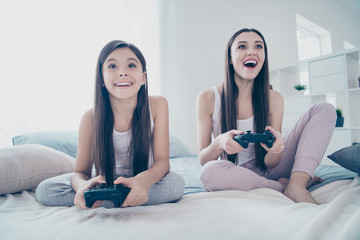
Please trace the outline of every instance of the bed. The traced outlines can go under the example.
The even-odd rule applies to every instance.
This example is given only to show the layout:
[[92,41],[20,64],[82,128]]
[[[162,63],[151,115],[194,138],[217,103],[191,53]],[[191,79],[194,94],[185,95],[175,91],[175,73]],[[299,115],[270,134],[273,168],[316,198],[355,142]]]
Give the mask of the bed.
[[77,207],[46,207],[35,201],[34,195],[36,187],[42,179],[73,171],[75,163],[77,133],[73,132],[43,132],[13,137],[14,146],[0,148],[0,240],[21,239],[139,239],[246,239],[360,239],[360,178],[357,172],[360,168],[360,145],[341,149],[330,156],[333,160],[343,166],[332,166],[320,165],[316,171],[316,175],[322,177],[324,181],[310,189],[313,196],[321,205],[294,202],[280,193],[270,189],[263,188],[250,191],[233,191],[205,192],[199,179],[200,166],[197,157],[193,154],[175,137],[170,137],[170,157],[171,171],[177,172],[183,176],[186,184],[183,198],[177,202],[143,207],[122,208],[81,210]]

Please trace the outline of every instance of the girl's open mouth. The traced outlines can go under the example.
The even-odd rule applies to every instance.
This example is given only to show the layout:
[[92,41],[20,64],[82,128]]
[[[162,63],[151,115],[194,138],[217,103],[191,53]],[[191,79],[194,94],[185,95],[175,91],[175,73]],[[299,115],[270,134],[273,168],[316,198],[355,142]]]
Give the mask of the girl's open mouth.
[[133,83],[129,82],[124,82],[120,83],[115,83],[114,85],[117,87],[127,87],[133,85]]

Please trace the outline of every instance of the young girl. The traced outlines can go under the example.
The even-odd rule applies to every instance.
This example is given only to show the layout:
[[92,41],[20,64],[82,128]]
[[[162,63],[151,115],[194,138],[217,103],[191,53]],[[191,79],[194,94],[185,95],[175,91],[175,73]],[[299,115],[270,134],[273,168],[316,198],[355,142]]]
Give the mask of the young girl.
[[[45,205],[56,206],[71,206],[75,205],[81,208],[86,208],[85,201],[83,195],[84,191],[101,183],[116,184],[122,184],[132,189],[121,206],[123,207],[154,204],[177,201],[182,197],[184,190],[184,181],[180,175],[169,172],[169,143],[168,120],[168,107],[166,99],[162,97],[148,97],[146,61],[138,48],[131,44],[121,41],[112,41],[103,48],[98,58],[96,74],[94,107],[85,113],[82,119],[79,130],[79,140],[75,173],[57,177],[46,180],[39,185],[36,191],[36,199]],[[101,206],[112,207],[114,203],[107,201],[98,201],[94,203],[93,208]],[[96,176],[92,178],[92,172],[93,164],[95,164]]]
[[[201,93],[198,97],[197,104],[197,115],[199,159],[203,167],[199,175],[206,191],[231,190],[249,190],[259,188],[270,188],[282,192],[296,202],[302,202],[317,203],[307,189],[312,184],[322,180],[313,176],[316,168],[319,164],[331,138],[335,124],[336,116],[334,107],[327,103],[315,104],[306,112],[283,139],[281,132],[284,107],[283,98],[278,92],[269,89],[269,78],[267,48],[264,38],[260,32],[254,29],[242,29],[235,33],[229,41],[227,46],[225,62],[226,74],[225,82]],[[250,143],[249,147],[245,149],[232,138],[236,135],[241,134],[248,130],[257,133],[262,133],[267,129],[277,138],[271,149],[262,143]],[[213,161],[219,158],[223,160]]]

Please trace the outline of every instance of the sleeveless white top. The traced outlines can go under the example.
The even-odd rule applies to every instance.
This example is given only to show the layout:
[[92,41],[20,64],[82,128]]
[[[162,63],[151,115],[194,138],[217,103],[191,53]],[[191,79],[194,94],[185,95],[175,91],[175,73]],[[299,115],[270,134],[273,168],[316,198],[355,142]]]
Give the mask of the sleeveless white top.
[[[116,176],[130,177],[134,176],[130,161],[130,153],[129,149],[132,137],[132,131],[131,129],[125,132],[119,132],[114,129],[113,132],[113,139],[115,155],[116,169]],[[148,169],[153,163],[153,145],[151,141],[149,148],[149,152]],[[150,110],[150,114],[151,134],[151,140],[152,138],[154,124],[151,112],[151,108]]]
[[[214,112],[212,116],[212,128],[213,126],[212,137],[213,139],[219,135],[221,134],[221,101],[220,94],[216,86],[213,86],[212,88],[215,94],[215,101]],[[244,149],[240,152],[237,155],[237,165],[241,165],[245,163],[255,159],[255,152],[254,143],[249,143],[249,144],[248,148]],[[250,130],[253,131],[254,116],[244,120],[237,120],[237,129],[240,130],[246,131]]]

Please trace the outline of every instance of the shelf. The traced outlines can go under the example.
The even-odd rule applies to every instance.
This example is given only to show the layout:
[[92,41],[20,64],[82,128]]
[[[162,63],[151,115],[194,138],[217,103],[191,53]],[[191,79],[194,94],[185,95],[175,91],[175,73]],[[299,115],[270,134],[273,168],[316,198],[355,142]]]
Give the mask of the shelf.
[[[344,127],[334,129],[334,133],[326,153],[330,153],[343,147],[348,146],[355,142],[360,142],[360,90],[358,78],[360,77],[360,48],[357,48],[337,53],[306,60],[271,71],[270,76],[270,81],[273,85],[275,90],[279,91],[284,97],[285,106],[284,110],[283,127],[283,134],[290,130],[296,123],[302,114],[309,109],[310,105],[320,102],[328,102],[341,109],[345,119],[344,123]],[[306,91],[299,92],[294,89],[294,85],[300,83],[308,87]]]
[[360,87],[356,88],[349,88],[348,91],[351,92],[360,92]]

